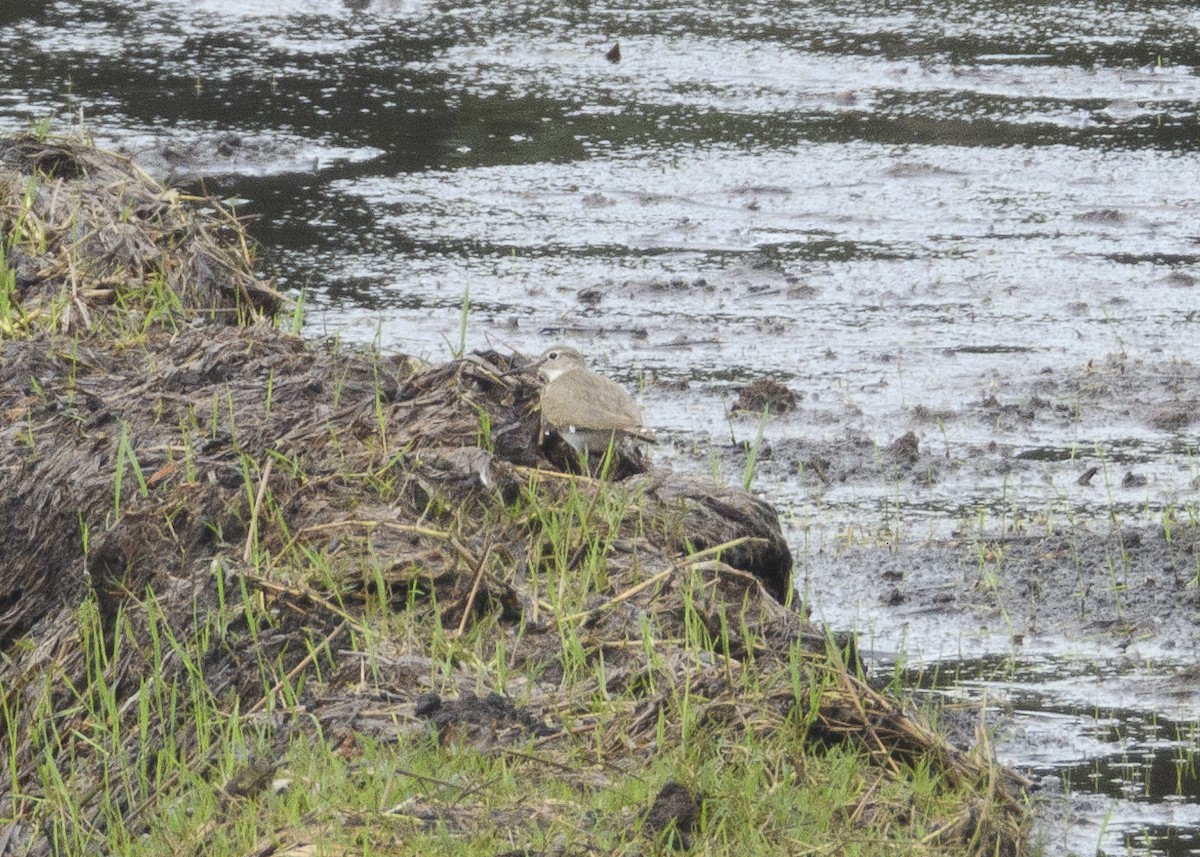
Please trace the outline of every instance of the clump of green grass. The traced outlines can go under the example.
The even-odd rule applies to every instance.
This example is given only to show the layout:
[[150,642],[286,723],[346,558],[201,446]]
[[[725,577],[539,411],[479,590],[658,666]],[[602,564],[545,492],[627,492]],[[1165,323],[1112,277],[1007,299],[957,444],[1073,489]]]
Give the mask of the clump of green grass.
[[[1,696],[9,817],[37,824],[61,853],[254,853],[268,842],[283,852],[319,840],[330,854],[441,854],[564,847],[618,854],[642,854],[664,835],[646,828],[646,811],[665,782],[681,782],[696,798],[700,813],[686,837],[708,853],[787,853],[822,848],[857,854],[979,853],[995,844],[979,820],[981,783],[951,772],[935,747],[907,758],[829,731],[829,711],[883,705],[881,697],[866,698],[836,651],[819,654],[800,641],[776,652],[750,604],[714,599],[713,551],[666,571],[614,575],[608,561],[631,520],[647,513],[637,493],[585,479],[532,472],[518,502],[486,512],[447,508],[438,524],[407,525],[409,535],[457,555],[462,585],[437,584],[438,573],[417,563],[403,570],[372,559],[372,535],[360,541],[348,523],[336,547],[317,547],[334,530],[292,526],[270,487],[271,467],[254,468],[243,456],[250,561],[239,569],[213,564],[211,602],[182,627],[153,592],[122,592],[121,606],[106,619],[98,602],[86,602],[74,615],[85,670],[65,684],[48,668],[43,686]],[[399,662],[418,664],[421,686],[448,699],[496,691],[547,729],[496,722],[479,733],[452,724],[441,733],[414,712],[412,680],[396,673]],[[503,537],[527,532],[528,602],[515,622],[495,600],[513,574]],[[642,604],[635,638],[606,637],[596,629],[635,604]],[[678,617],[662,614],[647,593],[672,587],[680,594]],[[229,658],[239,658],[258,676],[253,685],[230,683]],[[352,705],[369,724],[321,714],[336,698]],[[394,499],[397,487],[374,472],[370,482]],[[39,724],[29,742],[13,731],[16,723]]]
[[[655,684],[640,683],[572,707],[570,735],[549,744],[533,735],[493,748],[435,735],[399,708],[393,734],[340,733],[299,717],[282,730],[272,725],[302,712],[303,687],[276,686],[277,666],[263,664],[267,703],[249,712],[211,692],[202,666],[220,620],[210,618],[187,639],[170,631],[151,598],[131,608],[150,623],[152,646],[141,653],[154,666],[132,697],[137,716],[127,718],[114,669],[122,646],[139,645],[129,613],[122,613],[114,640],[106,643],[95,609],[78,613],[82,643],[89,653],[87,685],[70,689],[71,704],[56,711],[37,738],[39,795],[13,787],[15,814],[36,816],[60,853],[160,854],[170,850],[217,855],[253,853],[267,842],[296,848],[319,840],[333,854],[443,854],[545,848],[555,843],[615,854],[641,854],[657,835],[645,827],[645,811],[664,782],[684,781],[702,809],[693,836],[708,853],[781,853],[820,847],[858,854],[943,853],[944,822],[973,801],[971,789],[948,790],[929,759],[905,765],[900,776],[872,765],[860,750],[841,743],[813,750],[822,693],[836,692],[835,682],[811,683],[812,657],[797,648],[788,658],[797,706],[779,723],[715,705],[693,682],[708,673],[697,650],[691,670],[656,669]],[[596,738],[620,732],[618,720],[650,715],[655,739],[632,752],[603,751]],[[502,654],[475,634],[448,644],[442,628],[444,657],[491,662]],[[760,677],[727,661],[719,672],[743,694],[762,695]],[[411,604],[390,619],[399,626],[384,636],[408,638],[429,620]],[[255,618],[260,634],[271,622],[247,592],[228,608]],[[388,690],[386,663],[366,664],[367,695]],[[582,675],[564,671],[564,681],[599,687],[599,660]],[[52,757],[65,746],[71,746],[75,767],[64,771]],[[12,723],[22,712],[4,708],[5,722]],[[127,741],[122,729],[137,731],[136,745]],[[429,677],[442,687],[449,678],[440,672]],[[91,773],[97,766],[106,772],[101,782]]]
[[12,240],[6,240],[0,246],[0,338],[14,338],[29,326],[27,318],[22,311],[17,297],[15,273],[9,266],[8,259]]

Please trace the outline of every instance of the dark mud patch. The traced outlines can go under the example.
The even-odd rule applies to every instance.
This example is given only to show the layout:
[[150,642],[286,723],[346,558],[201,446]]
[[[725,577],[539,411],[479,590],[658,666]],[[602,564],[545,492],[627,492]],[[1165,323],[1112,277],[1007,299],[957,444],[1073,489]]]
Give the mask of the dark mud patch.
[[[949,540],[813,550],[799,560],[798,576],[818,616],[836,626],[857,628],[863,660],[875,675],[898,675],[919,695],[933,694],[949,701],[941,722],[962,741],[976,740],[984,723],[1003,758],[1031,779],[1040,839],[1052,853],[1118,853],[1127,848],[1151,846],[1166,853],[1187,853],[1200,800],[1200,781],[1196,776],[1196,719],[1200,706],[1194,654],[1200,646],[1200,552],[1197,521],[1172,517],[1161,525],[1127,526],[1096,523],[988,536],[968,533]],[[1117,814],[1128,820],[1112,825]]]
[[755,381],[738,391],[738,397],[732,406],[730,411],[764,414],[773,414],[777,415],[787,413],[795,409],[798,403],[798,396],[786,386],[774,380],[764,378]]
[[[1196,641],[1197,519],[1188,460],[1195,441],[1186,433],[1195,420],[1200,368],[1182,361],[1151,362],[1116,356],[1071,369],[1049,369],[1024,378],[989,378],[987,395],[954,408],[914,406],[894,426],[895,436],[876,439],[853,427],[854,413],[814,408],[782,418],[777,427],[825,417],[846,432],[836,440],[806,439],[789,430],[766,441],[757,466],[766,479],[800,485],[811,497],[846,490],[869,494],[890,493],[895,500],[873,527],[863,525],[867,547],[849,540],[800,561],[842,570],[846,583],[863,580],[863,592],[911,611],[967,613],[986,619],[989,611],[1000,611],[1015,635],[1113,633],[1118,640],[1157,634],[1186,646]],[[1148,516],[1119,516],[1137,495],[1148,492],[1169,498],[1164,507]],[[944,521],[944,532],[935,538],[913,538],[932,514]],[[1177,472],[1163,471],[1161,448],[1178,451]],[[1149,434],[1157,433],[1155,449],[1125,439]],[[730,470],[745,462],[742,450],[728,448]]]
[[501,743],[515,742],[522,736],[542,737],[553,734],[555,730],[532,715],[529,711],[515,705],[503,695],[493,692],[482,698],[470,691],[461,694],[458,698],[444,701],[435,693],[422,694],[415,703],[414,715],[428,719],[440,742],[467,740],[477,744],[495,741]]
[[[761,481],[802,495],[808,503],[837,504],[852,496],[873,505],[876,512],[858,515],[854,525],[867,532],[886,529],[898,535],[932,523],[937,537],[1017,519],[1097,521],[1118,513],[1131,525],[1144,524],[1148,508],[1156,519],[1169,512],[1187,522],[1193,514],[1195,438],[1191,434],[1200,400],[1200,367],[1181,360],[1141,360],[1114,354],[1078,367],[1045,367],[1024,376],[990,374],[978,380],[979,395],[954,404],[913,402],[886,420],[849,405],[811,396],[803,410],[779,415],[769,422],[755,463]],[[718,448],[727,471],[740,473],[750,453],[739,443]],[[734,425],[745,435],[753,423],[744,415]]]
[[686,786],[673,781],[665,784],[656,795],[652,805],[646,814],[646,827],[653,833],[664,838],[668,843],[677,849],[687,849],[691,847],[694,832],[698,826],[702,810],[701,801]]

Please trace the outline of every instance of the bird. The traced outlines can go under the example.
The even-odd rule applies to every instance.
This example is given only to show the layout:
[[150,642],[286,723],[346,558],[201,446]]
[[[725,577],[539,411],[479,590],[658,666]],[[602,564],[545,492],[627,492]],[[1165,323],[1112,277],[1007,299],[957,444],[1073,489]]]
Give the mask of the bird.
[[544,436],[549,427],[578,453],[604,453],[610,446],[619,447],[628,441],[637,440],[652,443],[656,442],[653,431],[645,427],[641,407],[622,386],[590,369],[580,351],[567,345],[554,345],[544,351],[532,365],[543,384],[540,401]]

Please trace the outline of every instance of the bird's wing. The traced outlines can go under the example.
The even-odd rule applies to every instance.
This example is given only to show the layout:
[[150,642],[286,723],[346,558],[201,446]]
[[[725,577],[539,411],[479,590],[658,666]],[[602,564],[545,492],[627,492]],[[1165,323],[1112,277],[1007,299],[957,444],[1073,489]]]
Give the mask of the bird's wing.
[[[635,434],[643,426],[641,409],[629,394],[618,384],[602,376],[594,376],[589,387],[589,397],[585,400],[569,392],[569,373],[565,373],[556,382],[547,385],[542,395],[542,408],[544,416],[553,423],[567,422],[575,428],[605,430],[617,429]],[[566,413],[571,415],[570,420],[554,419],[558,415]]]

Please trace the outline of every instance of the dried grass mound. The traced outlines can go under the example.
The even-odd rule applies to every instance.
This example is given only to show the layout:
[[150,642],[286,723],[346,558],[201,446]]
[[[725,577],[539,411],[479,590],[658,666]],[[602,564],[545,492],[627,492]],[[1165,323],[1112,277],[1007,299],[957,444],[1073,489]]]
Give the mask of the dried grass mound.
[[5,272],[12,278],[6,300],[0,302],[0,320],[11,334],[34,326],[65,332],[91,328],[104,318],[135,329],[152,322],[185,323],[198,316],[230,324],[256,313],[275,314],[281,297],[255,274],[252,246],[238,220],[216,200],[204,200],[208,210],[203,216],[177,191],[164,188],[124,157],[77,142],[23,136],[0,139],[0,234],[5,259],[0,260],[0,290]]
[[[516,760],[537,751],[556,780],[581,795],[633,777],[699,729],[706,749],[736,757],[742,734],[800,736],[815,746],[848,746],[868,759],[880,783],[901,780],[909,767],[928,766],[942,789],[977,789],[980,801],[957,816],[929,819],[915,848],[922,853],[1025,854],[1025,816],[1015,783],[986,754],[954,751],[832,652],[824,633],[789,605],[791,557],[772,508],[747,494],[625,461],[620,482],[564,471],[540,440],[536,384],[490,351],[422,370],[407,360],[321,349],[260,322],[246,326],[153,327],[122,340],[57,334],[5,341],[0,352],[0,497],[9,523],[0,539],[0,814],[4,847],[21,854],[117,853],[117,828],[134,840],[154,835],[152,822],[209,780],[218,799],[214,819],[177,853],[209,853],[214,830],[242,802],[256,800],[295,746],[329,742],[350,757],[367,741],[406,747],[422,741],[447,742]],[[462,797],[405,804],[422,822],[454,832],[504,824],[516,838],[563,813],[563,801],[493,811]],[[231,773],[221,768],[210,722],[221,719],[260,739],[259,754]],[[197,225],[178,235],[183,266],[205,256],[222,215],[191,213]],[[684,844],[695,838],[695,797],[647,815],[650,829],[678,817]],[[880,786],[846,811],[850,825],[913,813],[872,798]],[[306,831],[285,831],[249,853],[278,853],[279,842],[299,842]],[[803,773],[804,758],[786,759],[780,790]],[[605,824],[623,830],[638,820],[618,811]],[[379,815],[363,820],[364,831],[397,823]],[[43,174],[67,170],[43,154]],[[29,270],[56,270],[55,253]]]
[[[537,453],[536,391],[485,354],[418,372],[405,362],[323,352],[261,325],[190,330],[121,350],[78,350],[31,340],[6,344],[0,386],[0,472],[12,525],[0,545],[0,681],[10,722],[0,732],[5,757],[17,760],[16,776],[0,780],[0,813],[24,817],[2,793],[10,781],[35,794],[47,751],[36,736],[87,716],[78,692],[95,670],[95,653],[80,645],[80,611],[111,648],[104,671],[117,686],[117,705],[132,719],[140,687],[187,685],[190,667],[184,658],[156,666],[146,652],[165,626],[180,640],[204,639],[205,692],[255,722],[272,708],[277,753],[314,725],[330,741],[395,740],[397,727],[416,736],[428,729],[501,752],[537,737],[546,752],[601,756],[636,769],[683,735],[671,712],[681,687],[703,704],[702,719],[715,736],[795,729],[798,718],[822,744],[850,743],[875,759],[884,778],[912,764],[930,764],[949,789],[974,784],[994,792],[986,813],[946,821],[934,843],[951,849],[975,841],[988,853],[1021,854],[1024,814],[1012,786],[987,757],[957,752],[828,654],[825,635],[777,598],[791,561],[769,507],[742,493],[655,471],[616,484],[554,470]],[[382,638],[371,622],[381,600],[453,636],[482,633],[509,651],[509,669],[540,676],[518,708],[506,697],[477,696],[478,677],[461,669],[439,686],[428,681],[440,668],[427,640],[384,640],[375,656],[390,667],[365,686],[354,640]],[[78,794],[92,794],[89,820],[101,827],[105,777],[155,747],[178,746],[198,766],[206,763],[186,725],[159,724],[147,737],[129,724],[121,751],[98,755],[82,735],[53,749]],[[562,727],[564,711],[587,719],[591,699],[625,694],[641,701],[581,734]],[[302,699],[303,716],[282,715],[263,680],[265,669],[277,691],[316,669]],[[226,594],[241,590],[271,619],[264,630],[243,614],[212,628]],[[606,678],[570,681],[563,629],[586,658],[604,657]],[[812,711],[799,706],[791,663],[798,652],[808,663],[802,681],[822,687]],[[160,792],[139,790],[122,814],[135,831]],[[449,827],[472,828],[465,807],[429,807]],[[688,644],[697,636],[725,640],[722,658],[708,658]],[[546,586],[558,591],[570,582],[579,595],[558,609],[547,605]],[[52,853],[30,826],[21,828],[31,854]],[[648,632],[656,658],[647,662]],[[883,810],[862,806],[864,819]]]

